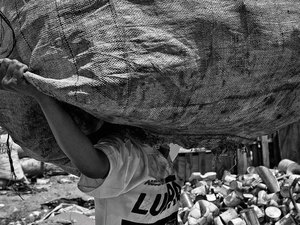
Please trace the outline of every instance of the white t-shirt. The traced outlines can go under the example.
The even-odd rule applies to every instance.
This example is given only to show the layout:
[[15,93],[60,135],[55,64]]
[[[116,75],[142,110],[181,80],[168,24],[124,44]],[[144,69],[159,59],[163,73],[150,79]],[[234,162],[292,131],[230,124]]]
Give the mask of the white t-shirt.
[[147,145],[143,145],[133,140],[128,139],[122,140],[116,137],[101,139],[95,146],[95,148],[101,150],[107,155],[110,163],[110,170],[106,179],[92,179],[82,175],[78,184],[79,189],[95,198],[96,225],[139,225],[143,224],[160,225],[173,225],[177,224],[177,213],[181,187],[176,181],[175,174],[173,169],[171,160],[166,158],[158,151]]

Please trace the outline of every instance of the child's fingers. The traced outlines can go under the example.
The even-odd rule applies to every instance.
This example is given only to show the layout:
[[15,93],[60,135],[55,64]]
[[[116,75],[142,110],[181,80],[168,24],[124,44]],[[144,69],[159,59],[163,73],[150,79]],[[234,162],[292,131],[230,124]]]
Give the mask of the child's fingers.
[[20,73],[19,68],[20,70],[19,65],[18,67],[15,63],[11,63],[11,65],[10,63],[7,69],[6,76],[9,78],[14,77],[18,79],[18,78],[22,76]]
[[16,60],[6,59],[4,59],[0,61],[0,76],[1,84],[2,88],[8,91],[10,91],[22,93],[26,93],[28,90],[29,84],[26,80],[24,73],[28,71],[28,67],[24,64]]
[[28,70],[28,66],[23,64],[19,70],[19,71],[21,75],[21,82],[24,84],[28,84],[29,83],[26,79],[25,74]]
[[4,64],[2,68],[2,75],[3,75],[8,78],[8,79],[13,77],[17,81],[16,83],[22,84],[25,78],[24,77],[24,71],[25,73],[28,69],[29,68],[25,65],[16,60],[12,60],[8,61],[5,61],[1,63]]
[[2,75],[4,75],[1,83],[3,88],[7,90],[12,90],[13,88],[18,82],[19,76],[20,78],[19,70],[18,66],[14,65],[17,64],[11,60],[10,61],[6,60],[5,59],[2,63]]

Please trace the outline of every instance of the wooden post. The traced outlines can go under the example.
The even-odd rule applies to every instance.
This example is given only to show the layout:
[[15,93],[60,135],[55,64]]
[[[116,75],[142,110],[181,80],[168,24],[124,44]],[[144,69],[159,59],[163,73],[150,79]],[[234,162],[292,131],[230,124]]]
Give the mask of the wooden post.
[[281,160],[281,154],[279,144],[279,137],[278,133],[279,133],[278,131],[272,135],[272,142],[271,147],[272,147],[271,149],[272,153],[270,159],[271,162],[270,163],[271,168],[272,168],[278,165]]
[[271,138],[270,140],[267,135],[265,135],[261,137],[262,150],[263,158],[263,165],[269,168],[270,166],[270,160],[269,143],[271,142]]
[[247,153],[246,150],[242,149],[237,149],[237,173],[240,174],[245,174],[247,169],[248,165]]

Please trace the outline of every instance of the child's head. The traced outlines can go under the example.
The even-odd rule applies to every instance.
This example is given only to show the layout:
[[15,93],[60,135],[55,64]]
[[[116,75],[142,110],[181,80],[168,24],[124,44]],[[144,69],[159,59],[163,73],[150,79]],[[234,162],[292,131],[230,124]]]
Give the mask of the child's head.
[[82,114],[74,116],[73,115],[73,119],[80,129],[85,135],[89,135],[99,130],[100,129],[104,122],[104,121],[93,116],[89,114]]
[[64,108],[69,114],[73,120],[83,133],[86,135],[92,134],[100,129],[104,122],[103,120],[99,119],[83,110],[79,108],[68,104],[64,104],[63,106]]

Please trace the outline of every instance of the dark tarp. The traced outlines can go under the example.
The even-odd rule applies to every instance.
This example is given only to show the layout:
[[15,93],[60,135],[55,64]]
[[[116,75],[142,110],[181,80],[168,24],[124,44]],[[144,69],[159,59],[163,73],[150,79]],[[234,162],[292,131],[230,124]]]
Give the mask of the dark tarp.
[[300,122],[296,122],[296,123],[291,124],[283,128],[278,131],[279,144],[280,154],[282,159],[289,159],[294,161],[300,164]]

